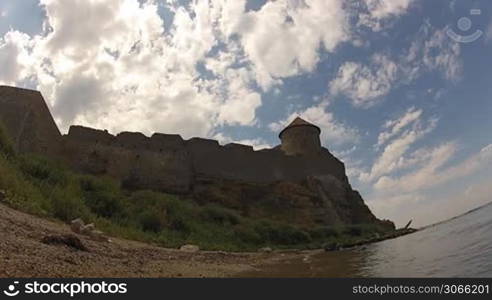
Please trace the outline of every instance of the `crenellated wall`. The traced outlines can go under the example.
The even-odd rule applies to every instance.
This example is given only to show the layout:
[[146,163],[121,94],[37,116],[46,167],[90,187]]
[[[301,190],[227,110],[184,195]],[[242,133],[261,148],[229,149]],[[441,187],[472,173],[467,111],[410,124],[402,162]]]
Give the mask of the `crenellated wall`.
[[63,155],[73,167],[83,172],[100,175],[108,175],[137,188],[148,188],[171,192],[187,193],[191,190],[193,182],[197,180],[220,179],[259,183],[270,183],[278,181],[301,181],[309,176],[324,175],[332,175],[342,182],[346,181],[344,165],[324,148],[318,156],[287,156],[278,148],[256,151],[251,146],[236,144],[221,145],[214,140],[195,138],[185,141],[178,135],[155,134],[149,138],[142,134],[125,132],[114,136],[104,131],[72,125],[68,134],[63,137]]
[[[184,140],[179,135],[157,134],[147,137],[141,133],[123,132],[115,136],[105,131],[72,125],[67,135],[61,135],[41,94],[35,91],[0,86],[0,120],[12,140],[17,151],[38,153],[65,161],[72,169],[84,173],[108,176],[120,181],[125,189],[148,189],[177,194],[187,194],[200,203],[220,203],[226,207],[239,210],[246,215],[271,218],[287,215],[290,222],[312,226],[321,224],[332,225],[343,223],[383,223],[374,217],[357,192],[352,189],[345,174],[344,164],[336,158],[326,149],[321,147],[319,140],[319,128],[298,118],[281,133],[282,146],[256,151],[250,146],[233,143],[223,146],[214,140],[199,138]],[[274,207],[269,210],[264,207]]]
[[175,193],[187,193],[190,189],[192,178],[191,160],[183,140],[179,136],[171,135],[156,134],[149,138],[140,133],[125,132],[115,136],[104,131],[76,126],[72,126],[68,134],[63,137],[62,156],[73,168],[82,172],[98,175],[106,175],[120,180],[127,188],[142,189],[151,189]]

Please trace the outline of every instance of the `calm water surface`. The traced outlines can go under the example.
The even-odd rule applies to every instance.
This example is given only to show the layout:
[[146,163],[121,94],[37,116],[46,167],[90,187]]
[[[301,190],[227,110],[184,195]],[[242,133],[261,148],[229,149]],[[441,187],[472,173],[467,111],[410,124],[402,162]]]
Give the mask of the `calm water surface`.
[[261,277],[492,277],[492,204],[446,222],[425,229],[416,233],[398,238],[366,246],[361,249],[326,253],[302,258],[277,265],[269,266],[264,269],[247,275]]

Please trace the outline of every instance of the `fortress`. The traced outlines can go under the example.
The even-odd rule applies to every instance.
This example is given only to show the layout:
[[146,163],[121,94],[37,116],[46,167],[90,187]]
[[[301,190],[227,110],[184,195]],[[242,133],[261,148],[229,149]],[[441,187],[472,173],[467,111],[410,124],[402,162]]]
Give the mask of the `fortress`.
[[[23,153],[36,153],[62,161],[78,172],[115,178],[127,189],[146,189],[181,195],[190,195],[199,202],[217,202],[245,213],[268,216],[272,214],[291,214],[293,222],[306,224],[375,223],[393,227],[391,222],[378,220],[370,211],[358,193],[352,189],[346,176],[344,164],[320,144],[320,128],[300,118],[296,119],[279,134],[281,144],[275,148],[256,151],[251,146],[232,143],[223,146],[214,140],[198,138],[183,141],[182,136],[156,133],[149,138],[141,133],[123,132],[115,136],[105,131],[72,125],[67,135],[61,135],[41,94],[36,91],[0,86],[0,119],[12,140],[16,151]],[[274,207],[271,211],[257,208],[265,206]]]

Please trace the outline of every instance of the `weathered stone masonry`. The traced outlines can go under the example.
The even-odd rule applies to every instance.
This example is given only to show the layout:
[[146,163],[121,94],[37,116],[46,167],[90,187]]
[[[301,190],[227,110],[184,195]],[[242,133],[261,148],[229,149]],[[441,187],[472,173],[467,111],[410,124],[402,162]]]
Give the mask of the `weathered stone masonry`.
[[[194,194],[216,188],[223,182],[266,186],[270,186],[269,190],[258,188],[252,199],[239,200],[245,202],[266,199],[283,199],[298,211],[299,218],[309,219],[315,223],[333,224],[342,223],[368,223],[379,222],[370,212],[358,193],[352,190],[345,174],[344,164],[332,155],[327,149],[322,147],[319,137],[321,132],[318,127],[298,118],[280,133],[281,145],[274,148],[256,151],[250,146],[231,143],[222,147],[216,140],[197,138],[183,141],[182,136],[156,133],[149,138],[140,133],[123,132],[115,136],[105,131],[72,125],[67,135],[61,135],[40,92],[0,86],[0,118],[14,142],[17,151],[38,153],[63,160],[75,170],[89,174],[109,176],[121,181],[124,187],[134,189],[149,189],[178,194]],[[244,198],[245,191],[239,190],[235,196],[231,193],[229,198]],[[287,185],[296,192],[284,193]]]

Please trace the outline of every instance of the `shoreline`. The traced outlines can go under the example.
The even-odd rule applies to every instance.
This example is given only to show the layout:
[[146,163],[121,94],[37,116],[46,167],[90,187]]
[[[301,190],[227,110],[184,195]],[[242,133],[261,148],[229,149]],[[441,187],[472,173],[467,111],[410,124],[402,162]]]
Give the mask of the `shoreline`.
[[[278,252],[265,253],[257,252],[241,252],[207,251],[187,252],[176,249],[165,248],[145,243],[117,238],[110,238],[111,242],[100,242],[83,235],[74,234],[68,225],[28,214],[0,204],[0,231],[4,233],[0,242],[0,278],[24,278],[28,277],[45,278],[111,277],[122,278],[126,277],[147,278],[206,278],[235,277],[241,274],[257,270],[263,266],[275,264],[285,260],[295,259],[305,255],[309,255],[320,252],[320,250],[282,250]],[[75,235],[89,251],[82,251],[64,245],[46,244],[41,241],[48,236],[63,236],[66,235]]]
[[[56,278],[67,277],[138,277],[142,278],[177,277],[195,278],[244,277],[240,274],[250,274],[283,262],[309,258],[310,256],[325,253],[324,249],[305,250],[293,249],[282,249],[269,252],[239,252],[209,251],[187,252],[176,249],[164,248],[150,244],[117,238],[111,238],[110,242],[96,241],[84,235],[73,234],[69,226],[63,223],[45,219],[18,211],[0,203],[0,230],[5,234],[0,241],[0,278],[15,277],[19,278],[32,277],[52,277]],[[75,235],[89,251],[82,251],[63,245],[46,244],[41,241],[48,236],[63,236],[66,235]],[[345,249],[349,246],[353,247],[376,242],[372,239],[358,242],[351,245],[345,245]]]

